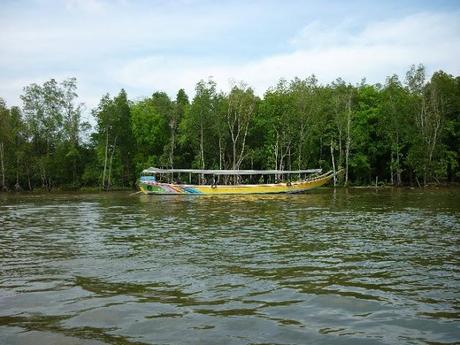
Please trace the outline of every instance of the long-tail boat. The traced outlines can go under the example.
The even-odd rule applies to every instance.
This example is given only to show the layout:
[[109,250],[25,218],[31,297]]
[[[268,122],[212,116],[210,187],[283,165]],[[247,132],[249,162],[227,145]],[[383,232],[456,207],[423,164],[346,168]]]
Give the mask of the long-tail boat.
[[[332,171],[322,174],[322,169],[294,170],[289,171],[277,170],[211,170],[189,169],[161,169],[152,167],[144,170],[139,181],[140,190],[145,194],[260,194],[283,193],[300,193],[323,185],[327,183],[333,178],[334,174]],[[188,177],[189,184],[182,183],[181,177]],[[291,176],[297,176],[297,180],[291,181]],[[258,177],[258,183],[249,183]],[[314,174],[307,179],[307,174]],[[246,177],[246,184],[242,178]],[[196,181],[198,184],[191,184]]]

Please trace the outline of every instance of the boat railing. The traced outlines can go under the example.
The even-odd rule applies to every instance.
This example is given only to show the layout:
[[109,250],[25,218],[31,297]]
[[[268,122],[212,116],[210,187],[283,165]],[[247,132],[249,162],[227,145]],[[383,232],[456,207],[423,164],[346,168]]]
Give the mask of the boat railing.
[[[147,169],[143,170],[141,180],[152,183],[154,181],[158,183],[185,184],[181,178],[181,174],[189,174],[188,184],[192,184],[192,175],[198,175],[196,179],[199,185],[231,185],[230,181],[233,180],[233,184],[260,184],[281,183],[289,183],[293,182],[291,176],[299,175],[297,181],[312,181],[325,177],[333,171],[330,171],[321,175],[322,169],[288,170],[237,170],[193,169],[167,169],[152,167]],[[261,176],[256,183],[252,182],[256,176]],[[313,175],[307,178],[301,176],[308,174]],[[223,183],[219,177],[226,176]],[[150,180],[147,176],[157,176]],[[240,178],[247,175],[246,181]],[[174,178],[177,173],[177,180]]]
[[142,174],[161,174],[182,173],[186,173],[206,175],[287,175],[304,174],[321,173],[323,169],[316,169],[294,170],[233,170],[211,169],[168,169],[156,168],[152,167],[147,169],[143,170]]

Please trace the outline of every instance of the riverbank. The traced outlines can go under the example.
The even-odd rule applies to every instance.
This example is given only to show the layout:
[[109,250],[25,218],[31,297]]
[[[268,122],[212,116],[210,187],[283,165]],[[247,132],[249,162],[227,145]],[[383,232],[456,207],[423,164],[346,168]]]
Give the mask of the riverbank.
[[[411,186],[399,186],[399,187],[388,185],[381,185],[377,186],[373,185],[338,186],[324,186],[308,191],[302,194],[308,194],[327,191],[339,191],[368,190],[373,192],[378,191],[387,191],[391,190],[398,191],[430,191],[454,189],[460,189],[460,183],[449,183],[447,184],[431,184],[423,187]],[[104,195],[119,194],[136,195],[140,190],[130,188],[116,187],[108,191],[104,191],[97,187],[85,187],[77,190],[58,189],[49,190],[38,188],[31,191],[24,190],[22,191],[0,191],[0,195],[19,195],[17,196],[24,195],[73,195],[97,194]]]
[[122,192],[134,192],[137,190],[132,188],[126,187],[115,187],[107,191],[101,190],[101,187],[82,187],[77,189],[73,188],[57,188],[49,190],[42,188],[35,188],[32,190],[22,190],[18,191],[14,190],[6,190],[0,191],[0,195],[3,194],[42,194],[65,193],[83,193],[94,194],[99,193]]
[[[137,187],[133,186],[132,187],[116,186],[111,187],[109,191],[102,190],[100,186],[85,186],[79,187],[64,185],[49,190],[45,188],[35,188],[31,191],[26,189],[15,190],[15,189],[0,189],[0,194],[5,193],[10,193],[14,194],[17,193],[21,194],[34,193],[38,194],[55,193],[96,193],[119,192],[135,192],[139,190]],[[422,189],[443,188],[458,187],[460,186],[460,182],[454,182],[430,183],[426,185],[407,185],[397,186],[381,182],[374,184],[361,185],[352,183],[347,186],[345,186],[341,183],[334,187],[330,181],[326,186],[320,188],[339,189],[355,188],[358,189],[390,189],[394,188],[411,189]]]

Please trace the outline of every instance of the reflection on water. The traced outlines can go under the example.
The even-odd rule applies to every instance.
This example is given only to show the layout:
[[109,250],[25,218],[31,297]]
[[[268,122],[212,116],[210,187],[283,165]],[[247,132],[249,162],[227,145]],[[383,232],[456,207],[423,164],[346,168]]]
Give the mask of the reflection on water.
[[124,194],[80,195],[4,196],[0,198],[0,344],[381,344],[460,343],[460,204],[459,189],[420,192],[416,190],[324,190],[303,195],[219,196],[131,196]]

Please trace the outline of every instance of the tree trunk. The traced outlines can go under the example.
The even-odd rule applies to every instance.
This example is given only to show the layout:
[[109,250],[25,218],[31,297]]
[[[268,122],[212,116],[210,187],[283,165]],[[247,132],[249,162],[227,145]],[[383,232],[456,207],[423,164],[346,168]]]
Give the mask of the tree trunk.
[[[305,125],[303,121],[301,124],[300,135],[300,137],[298,147],[298,170],[301,170],[303,166],[302,161],[302,147],[304,143],[305,139]],[[299,180],[300,178],[301,177],[299,173]]]
[[391,154],[390,152],[391,157],[390,168],[390,181],[391,185],[394,185],[394,173],[393,169],[394,165],[393,150],[392,148],[391,150]]
[[249,123],[248,123],[245,130],[241,146],[241,148],[238,160],[237,161],[237,169],[239,169],[245,156],[244,154],[245,150],[246,139],[248,131],[249,125]]
[[16,186],[19,186],[15,188],[20,189],[19,178],[19,157],[17,154],[16,161]]
[[175,140],[175,127],[171,128],[171,141],[170,146],[169,161],[171,169],[173,169],[174,152]]
[[200,128],[200,150],[201,168],[204,169],[205,169],[204,154],[204,132],[203,123],[201,123]]
[[[302,165],[301,163],[301,159],[302,151],[301,146],[299,143],[298,152],[298,170],[301,170]],[[300,174],[299,177],[300,179]]]
[[[223,168],[223,155],[222,140],[222,136],[219,132],[219,138],[218,142],[219,148],[219,169],[222,170]],[[218,175],[217,178],[217,184],[220,184],[220,181],[221,175]]]
[[42,183],[42,187],[43,189],[47,189],[46,173],[45,168],[43,166],[43,162],[40,162],[40,171]]
[[117,137],[116,135],[114,142],[114,143],[111,154],[109,165],[108,179],[107,188],[106,190],[108,191],[109,190],[111,186],[111,182],[112,168],[114,154],[116,149]]
[[400,158],[399,140],[399,134],[397,134],[396,139],[396,172],[397,182],[397,186],[401,186],[402,183],[401,178]]
[[335,160],[334,156],[333,141],[331,138],[330,147],[331,156],[333,171],[333,179],[334,187],[336,187],[336,183],[337,179],[336,174]]
[[[201,120],[200,125],[200,155],[201,165],[201,169],[205,170],[204,153],[204,132],[203,123]],[[204,174],[202,174],[201,176],[200,174],[199,184],[203,183],[201,182],[204,178]]]
[[236,142],[234,141],[232,141],[232,169],[235,170],[236,170]]
[[342,166],[343,168],[343,155],[342,138],[342,130],[343,129],[339,128],[338,133],[339,133],[338,146],[339,157],[338,161],[338,165],[339,167]]
[[106,137],[105,152],[104,167],[103,171],[102,184],[102,189],[105,190],[106,188],[106,172],[107,168],[108,152],[108,128],[106,131]]
[[322,136],[319,137],[320,141],[319,156],[319,168],[322,168],[322,150],[323,152],[322,143]]
[[[240,135],[240,125],[238,122],[238,128],[235,136],[235,129],[236,117],[233,117],[233,121],[230,120],[231,116],[230,114],[232,109],[231,104],[229,104],[229,106],[227,114],[227,125],[228,125],[231,136],[232,144],[232,170],[236,170],[237,158],[236,148],[239,135]],[[238,179],[237,175],[233,175],[233,184],[236,185]]]
[[291,148],[289,145],[288,154],[288,170],[292,170],[291,159]]
[[[237,170],[236,167],[236,142],[235,140],[232,140],[232,167],[233,170]],[[239,176],[235,175],[233,177],[233,183],[235,186],[238,182],[238,177]],[[232,139],[233,139],[233,132],[232,134]]]
[[278,153],[279,141],[279,136],[277,131],[276,135],[276,139],[274,149],[275,166],[275,170],[278,170],[278,157],[279,151]]
[[28,176],[27,174],[28,181],[28,185],[29,191],[32,191],[32,187],[30,177],[30,172],[28,169]]
[[431,141],[431,144],[429,148],[428,165],[429,170],[430,174],[430,179],[432,176],[432,160],[437,141],[438,133],[441,124],[441,120],[440,118],[441,116],[438,107],[437,103],[436,105],[436,109],[434,110],[435,120],[435,124],[434,128],[433,137]]
[[[73,182],[74,188],[77,184],[77,160],[74,155],[73,162]],[[75,149],[76,151],[76,148]]]
[[[218,146],[219,144],[219,169],[222,170],[222,165],[223,161],[222,154],[223,156],[222,141],[222,137],[223,136],[219,135]],[[220,178],[220,175],[219,176]]]
[[4,157],[4,143],[2,142],[0,142],[0,160],[2,176],[2,186],[1,186],[3,190],[6,190],[5,177]]
[[351,142],[351,95],[350,95],[348,100],[347,121],[347,134],[346,149],[346,153],[345,160],[346,158],[345,177],[345,185],[348,185],[349,171],[349,158]]

